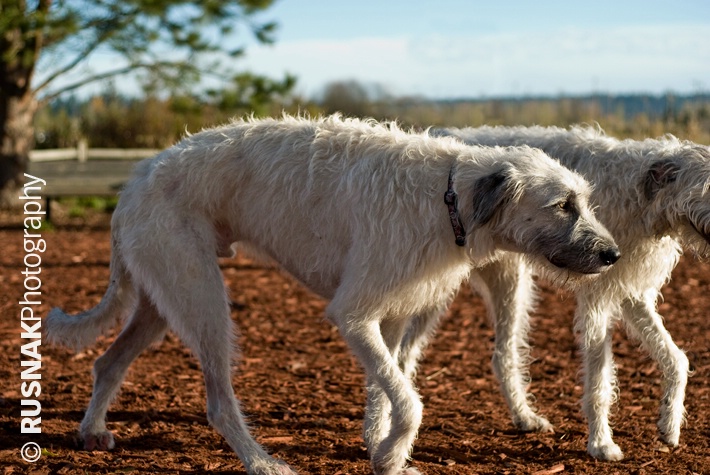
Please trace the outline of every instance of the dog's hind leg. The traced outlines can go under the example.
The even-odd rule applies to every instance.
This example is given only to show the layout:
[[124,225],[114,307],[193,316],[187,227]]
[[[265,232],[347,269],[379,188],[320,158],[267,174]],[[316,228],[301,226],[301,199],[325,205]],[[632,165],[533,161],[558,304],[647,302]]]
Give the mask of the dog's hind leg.
[[505,256],[498,261],[473,271],[470,280],[471,286],[483,297],[495,330],[495,347],[492,361],[492,365],[509,408],[514,425],[523,431],[552,431],[552,426],[547,419],[537,414],[530,404],[531,397],[527,394],[529,354],[528,336],[529,328],[529,313],[534,305],[535,296],[533,279],[530,268],[519,256]]
[[658,427],[664,441],[668,444],[675,447],[679,444],[680,430],[685,416],[684,405],[685,391],[689,370],[689,360],[683,351],[679,349],[664,326],[662,317],[655,310],[657,290],[651,289],[646,292],[644,301],[636,301],[628,300],[623,303],[624,321],[631,334],[639,338],[643,346],[657,363],[663,372],[663,384],[664,392],[662,398]]
[[108,408],[119,390],[128,368],[137,356],[152,343],[162,337],[167,329],[167,324],[164,319],[159,316],[155,308],[146,296],[141,294],[138,305],[125,327],[105,353],[97,359],[94,365],[94,384],[91,401],[81,424],[80,432],[86,450],[111,450],[114,446],[114,441],[112,433],[106,429],[105,421]]
[[213,230],[211,225],[202,224],[197,217],[190,217],[189,226],[183,229],[179,220],[167,223],[167,228],[146,230],[149,236],[163,236],[163,239],[153,239],[145,247],[131,250],[131,256],[127,258],[129,269],[154,301],[159,312],[167,321],[170,327],[193,352],[201,363],[207,394],[207,417],[211,425],[220,433],[242,461],[249,475],[294,475],[294,471],[285,464],[274,459],[257,443],[250,433],[231,383],[231,366],[234,347],[234,332],[227,296],[215,253]]
[[[202,314],[192,315],[183,323],[182,336],[198,357],[202,366],[207,394],[207,417],[213,427],[221,434],[243,462],[247,472],[251,475],[286,475],[295,473],[287,465],[272,458],[255,440],[251,435],[240,407],[240,403],[235,396],[231,382],[231,364],[233,340],[233,328],[226,299],[223,290],[221,300],[218,295],[208,294],[202,296],[204,307]],[[214,311],[216,306],[222,307],[218,313]],[[219,286],[222,282],[213,282]]]

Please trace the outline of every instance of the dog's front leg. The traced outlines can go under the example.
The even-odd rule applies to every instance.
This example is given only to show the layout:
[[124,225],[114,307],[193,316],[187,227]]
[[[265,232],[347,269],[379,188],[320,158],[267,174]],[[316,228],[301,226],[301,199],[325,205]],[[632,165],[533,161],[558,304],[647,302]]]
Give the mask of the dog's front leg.
[[611,405],[616,401],[616,380],[612,349],[612,318],[611,311],[588,296],[578,293],[578,305],[576,317],[576,329],[579,334],[583,357],[584,385],[583,410],[588,420],[589,436],[587,449],[589,454],[598,459],[612,461],[621,460],[624,454],[612,438],[612,431],[609,424],[609,416]]
[[640,340],[643,346],[651,355],[663,372],[663,384],[664,392],[662,398],[658,427],[664,441],[668,444],[675,447],[679,444],[680,430],[685,416],[684,401],[689,369],[689,361],[684,352],[677,347],[668,331],[664,327],[662,317],[656,311],[656,289],[649,289],[645,294],[645,301],[628,300],[623,304],[624,320],[631,333]]
[[[392,355],[398,362],[399,367],[410,382],[414,385],[418,362],[422,352],[437,328],[439,320],[446,307],[420,311],[406,326],[402,324],[410,319],[389,322],[383,322],[381,333]],[[370,453],[375,453],[380,443],[390,431],[391,423],[391,406],[390,401],[380,386],[373,381],[368,380],[367,387],[368,393],[364,429],[364,439]]]
[[[367,384],[367,398],[364,421],[363,438],[370,454],[376,453],[380,443],[391,431],[391,402],[377,381],[373,377],[368,377]],[[406,320],[398,319],[391,319],[380,322],[380,334],[393,359],[397,359],[402,339],[406,326]]]
[[398,359],[398,363],[405,375],[409,380],[413,380],[416,375],[419,360],[424,350],[433,336],[438,326],[440,320],[448,305],[421,312],[412,319],[409,323],[399,349]]
[[553,431],[552,424],[545,418],[538,415],[530,404],[530,398],[527,392],[529,356],[528,335],[530,318],[528,312],[532,309],[535,297],[534,283],[531,270],[524,260],[513,254],[507,254],[497,261],[472,271],[470,281],[471,287],[483,297],[495,330],[495,346],[492,362],[493,369],[509,408],[514,425],[524,431]]
[[379,384],[375,382],[373,378],[369,378],[366,385],[367,393],[367,397],[363,430],[363,438],[369,454],[374,454],[377,450],[382,440],[390,433],[391,425],[391,413],[392,407],[389,399]]
[[398,366],[383,337],[379,318],[373,318],[370,314],[347,312],[333,312],[331,307],[329,311],[346,341],[364,368],[369,381],[379,386],[389,400],[392,408],[391,417],[391,427],[389,433],[379,444],[371,457],[373,468],[376,475],[413,475],[419,473],[415,468],[405,468],[408,457],[422,419],[423,406],[416,390]]

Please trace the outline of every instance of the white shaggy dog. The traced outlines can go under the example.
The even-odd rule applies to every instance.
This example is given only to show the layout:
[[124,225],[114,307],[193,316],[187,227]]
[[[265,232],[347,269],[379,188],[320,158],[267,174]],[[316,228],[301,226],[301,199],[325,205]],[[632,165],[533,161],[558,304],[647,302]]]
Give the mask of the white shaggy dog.
[[79,348],[90,343],[120,317],[127,318],[126,326],[109,349],[95,362],[93,395],[80,429],[86,449],[112,449],[115,441],[105,425],[105,415],[133,358],[170,328],[194,351],[201,363],[206,385],[208,419],[236,452],[250,474],[292,474],[290,467],[271,458],[250,434],[230,383],[230,367],[233,339],[228,301],[216,257],[231,254],[231,244],[238,241],[280,263],[289,273],[330,302],[327,313],[364,367],[369,384],[383,390],[392,406],[391,425],[372,439],[371,458],[375,474],[417,474],[405,465],[422,418],[422,404],[414,386],[397,365],[396,352],[410,317],[435,318],[445,309],[472,268],[494,259],[499,249],[527,253],[578,274],[598,274],[618,258],[618,250],[608,232],[594,218],[586,204],[589,190],[584,180],[538,150],[527,148],[473,148],[452,139],[405,133],[392,125],[334,117],[314,121],[290,117],[239,122],[197,133],[140,165],[122,194],[112,221],[111,281],[103,300],[93,309],[72,317],[55,308],[45,323],[49,340]]
[[[701,254],[707,254],[710,237],[710,148],[667,136],[660,139],[639,141],[615,139],[592,127],[573,127],[568,130],[554,127],[487,127],[436,130],[433,135],[452,135],[474,145],[527,145],[539,148],[588,179],[594,186],[591,201],[601,222],[609,229],[619,246],[623,257],[609,272],[577,289],[576,329],[579,335],[584,361],[584,388],[583,408],[589,423],[588,453],[602,460],[620,460],[624,454],[613,441],[608,418],[616,393],[615,371],[611,352],[611,331],[616,320],[621,319],[631,335],[636,336],[663,371],[663,388],[658,425],[663,441],[677,447],[684,416],[684,397],[689,368],[688,357],[674,344],[655,306],[662,286],[668,281],[684,247]],[[531,267],[514,255],[510,254],[472,273],[471,283],[483,296],[495,323],[496,341],[493,365],[510,408],[514,423],[523,430],[551,430],[550,423],[531,409],[526,391],[528,351],[527,343],[528,313],[535,301]],[[409,345],[418,339],[414,328]]]

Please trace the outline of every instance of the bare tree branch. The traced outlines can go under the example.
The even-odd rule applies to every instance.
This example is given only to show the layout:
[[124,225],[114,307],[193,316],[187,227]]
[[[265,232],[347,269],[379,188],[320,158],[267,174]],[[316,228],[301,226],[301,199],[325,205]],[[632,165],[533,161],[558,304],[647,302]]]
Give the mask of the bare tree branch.
[[101,45],[104,40],[102,39],[98,39],[77,54],[74,60],[63,67],[54,72],[35,88],[35,93],[38,93],[47,87],[58,77],[70,71],[86,59],[87,56],[92,53],[95,49]]
[[41,98],[41,101],[45,103],[49,102],[64,93],[77,89],[93,82],[94,82],[129,73],[136,70],[160,67],[177,67],[181,65],[181,63],[173,62],[153,62],[149,63],[133,63],[127,66],[86,77],[83,79],[67,85]]
[[75,56],[74,60],[50,74],[42,83],[35,88],[35,93],[38,93],[47,87],[58,77],[70,71],[80,64],[94,51],[108,40],[113,35],[113,28],[105,28],[113,21],[102,18],[95,18],[85,23],[81,28],[83,30],[90,30],[95,32],[95,38],[81,51]]

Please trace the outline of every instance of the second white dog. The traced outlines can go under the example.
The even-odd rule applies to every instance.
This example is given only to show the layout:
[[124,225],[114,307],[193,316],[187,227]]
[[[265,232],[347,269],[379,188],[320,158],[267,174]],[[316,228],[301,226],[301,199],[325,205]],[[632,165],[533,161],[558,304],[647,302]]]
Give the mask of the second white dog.
[[[591,201],[601,222],[612,232],[625,257],[600,278],[577,289],[576,331],[579,335],[584,361],[584,391],[583,408],[589,422],[588,452],[602,460],[620,460],[624,454],[613,440],[608,418],[617,388],[611,346],[612,327],[617,319],[622,320],[630,334],[638,338],[663,371],[663,389],[658,426],[662,439],[671,446],[677,446],[684,417],[684,399],[689,367],[688,359],[673,341],[656,309],[661,288],[668,280],[684,248],[707,256],[710,246],[710,148],[670,136],[640,141],[615,139],[592,127],[482,127],[440,130],[435,133],[455,136],[472,145],[526,145],[538,147],[587,178],[594,186]],[[496,326],[496,347],[493,363],[516,424],[524,430],[550,430],[552,425],[531,408],[526,390],[526,372],[528,313],[534,300],[533,268],[521,262],[517,256],[511,254],[472,273],[471,283],[484,296]]]

